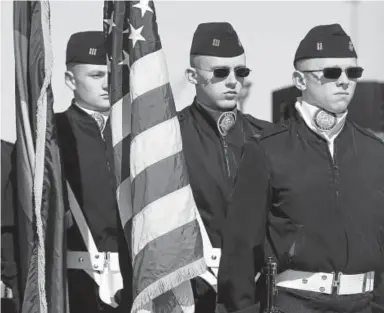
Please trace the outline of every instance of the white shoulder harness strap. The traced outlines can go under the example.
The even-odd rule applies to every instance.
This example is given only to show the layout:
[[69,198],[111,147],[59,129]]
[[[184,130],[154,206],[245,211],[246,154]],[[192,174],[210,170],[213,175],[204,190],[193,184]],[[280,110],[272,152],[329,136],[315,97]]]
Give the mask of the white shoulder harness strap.
[[80,269],[85,271],[99,286],[99,295],[101,300],[105,303],[113,307],[117,307],[118,305],[115,301],[114,297],[117,291],[123,288],[123,283],[120,271],[118,253],[114,252],[99,252],[96,245],[91,232],[88,226],[83,213],[68,182],[67,181],[67,186],[70,209],[73,215],[87,249],[87,251],[67,251],[67,269]]
[[221,255],[221,249],[217,248],[213,248],[212,244],[210,240],[207,232],[199,212],[196,208],[196,216],[200,229],[202,237],[203,245],[204,257],[207,265],[210,269],[199,276],[207,281],[210,285],[216,289],[217,283],[217,278],[220,261]]
[[[196,208],[196,215],[199,225],[201,232],[203,242],[204,256],[206,263],[210,270],[207,271],[200,275],[200,277],[207,281],[216,291],[217,285],[217,279],[221,256],[221,248],[213,248],[207,232],[198,210]],[[257,273],[255,277],[255,283],[260,277],[260,273]]]

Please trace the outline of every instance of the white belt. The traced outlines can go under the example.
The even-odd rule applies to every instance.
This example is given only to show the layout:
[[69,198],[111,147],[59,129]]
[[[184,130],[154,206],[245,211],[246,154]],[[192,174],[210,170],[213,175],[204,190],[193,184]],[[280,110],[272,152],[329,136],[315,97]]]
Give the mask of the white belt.
[[115,308],[118,306],[118,305],[114,297],[117,292],[123,288],[123,283],[122,276],[120,271],[118,253],[114,252],[99,252],[93,239],[92,234],[87,224],[84,216],[78,203],[68,182],[67,181],[68,196],[70,207],[73,217],[76,222],[88,251],[67,251],[67,269],[79,269],[84,271],[99,285],[99,298],[105,303]]
[[108,252],[93,253],[81,251],[67,251],[67,269],[77,269],[85,271],[99,286],[99,296],[102,301],[114,307],[118,306],[114,299],[114,295],[120,290],[124,288],[119,266],[118,253]]
[[119,262],[118,257],[118,253],[110,252],[104,252],[94,253],[83,251],[67,251],[67,269],[78,269],[96,271],[103,272],[106,270],[114,272],[120,272]]
[[337,274],[333,273],[315,273],[290,270],[286,270],[276,276],[276,286],[281,287],[315,292],[327,294],[332,294],[335,287],[337,295],[347,295],[364,293],[373,291],[374,285],[374,272],[372,271],[367,273],[348,275],[340,273]]
[[8,287],[1,281],[0,280],[1,295],[1,299],[11,299],[13,298],[13,294],[12,289]]

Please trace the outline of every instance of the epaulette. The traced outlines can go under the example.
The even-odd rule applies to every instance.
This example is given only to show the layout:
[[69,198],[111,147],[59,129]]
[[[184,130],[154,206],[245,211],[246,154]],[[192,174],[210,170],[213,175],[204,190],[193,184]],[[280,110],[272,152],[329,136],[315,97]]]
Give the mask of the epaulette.
[[258,119],[253,116],[249,114],[242,113],[243,115],[248,121],[250,123],[256,128],[260,130],[262,130],[265,128],[269,127],[272,124],[269,122],[264,120]]
[[382,140],[378,137],[371,131],[368,129],[362,127],[354,122],[349,120],[350,123],[353,124],[354,127],[364,135],[369,137],[379,142],[383,145],[384,143],[384,141]]
[[288,125],[286,124],[270,124],[270,126],[263,129],[253,136],[250,138],[253,138],[257,140],[263,140],[265,139],[284,132],[288,131]]

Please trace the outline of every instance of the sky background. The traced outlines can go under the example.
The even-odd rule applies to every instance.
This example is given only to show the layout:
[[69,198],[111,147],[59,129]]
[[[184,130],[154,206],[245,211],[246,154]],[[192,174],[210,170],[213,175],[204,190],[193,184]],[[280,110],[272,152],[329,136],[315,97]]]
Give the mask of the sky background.
[[[203,22],[222,21],[229,21],[237,32],[246,51],[247,65],[253,70],[248,79],[252,84],[251,91],[243,110],[259,119],[272,120],[272,91],[291,85],[291,76],[293,69],[292,60],[299,42],[312,27],[322,24],[340,23],[346,32],[351,36],[359,57],[359,64],[365,68],[363,79],[384,82],[384,1],[283,1],[157,1],[156,6],[159,31],[168,65],[170,79],[178,111],[190,104],[194,96],[194,87],[187,82],[184,73],[189,64],[189,50],[193,34],[198,24]],[[52,83],[54,94],[54,111],[63,111],[69,106],[72,95],[64,83],[65,59],[66,44],[71,34],[79,31],[90,30],[102,30],[103,1],[52,1],[51,6],[51,14],[54,66]],[[13,5],[11,1],[1,1],[1,138],[13,142],[15,138],[14,83],[13,30]]]

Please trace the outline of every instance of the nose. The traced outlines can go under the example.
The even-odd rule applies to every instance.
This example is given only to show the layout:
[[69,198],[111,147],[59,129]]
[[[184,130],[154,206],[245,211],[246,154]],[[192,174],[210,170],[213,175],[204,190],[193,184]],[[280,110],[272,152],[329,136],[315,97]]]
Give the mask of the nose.
[[346,88],[349,86],[350,81],[346,73],[344,72],[346,71],[343,71],[337,82],[337,85],[342,86]]
[[234,87],[236,85],[237,81],[237,79],[234,71],[232,70],[231,70],[226,80],[226,84],[229,86],[233,86]]
[[105,75],[102,82],[102,86],[103,90],[108,90],[108,75]]

